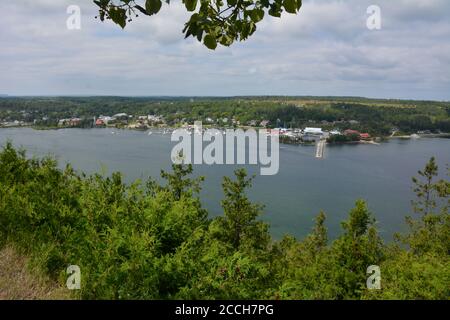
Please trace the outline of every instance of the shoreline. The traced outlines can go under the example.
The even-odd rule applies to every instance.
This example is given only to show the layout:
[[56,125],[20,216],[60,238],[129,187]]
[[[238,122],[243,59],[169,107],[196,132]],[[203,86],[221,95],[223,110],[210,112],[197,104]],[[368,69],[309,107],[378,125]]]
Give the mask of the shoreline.
[[[82,129],[80,130],[100,129],[128,130],[146,132],[154,130],[163,131],[167,133],[182,127],[159,127],[135,128],[124,126],[122,127],[110,126],[78,127],[36,127],[32,125],[18,125],[16,126],[0,126],[0,129],[17,129],[26,128],[38,131],[72,129]],[[387,142],[392,139],[402,139],[407,140],[425,138],[431,138],[450,139],[450,133],[429,133],[425,134],[417,134],[393,136],[387,136],[375,137],[371,140],[348,141],[344,142],[326,142],[326,144],[331,146],[336,145],[354,145],[363,144],[380,145],[380,142]],[[295,141],[289,141],[290,139],[285,138],[285,142],[280,140],[280,144],[309,146],[313,146],[317,144],[313,142]],[[235,128],[219,127],[212,127],[220,130],[233,129],[240,129],[244,130],[249,129],[265,129],[267,128],[243,126]]]

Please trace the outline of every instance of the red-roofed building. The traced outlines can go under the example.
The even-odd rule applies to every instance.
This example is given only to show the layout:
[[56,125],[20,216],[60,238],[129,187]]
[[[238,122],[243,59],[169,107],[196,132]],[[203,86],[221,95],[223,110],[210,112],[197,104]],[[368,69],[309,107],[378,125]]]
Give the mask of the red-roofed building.
[[362,134],[358,131],[349,129],[347,130],[345,130],[344,133],[346,135],[356,135],[360,136]]
[[81,119],[79,118],[73,118],[69,120],[69,125],[73,127],[75,126],[79,126],[81,123]]
[[360,136],[361,139],[364,140],[369,140],[371,138],[370,134],[366,133],[361,133]]
[[96,126],[101,126],[105,125],[104,121],[101,119],[97,119],[95,123]]

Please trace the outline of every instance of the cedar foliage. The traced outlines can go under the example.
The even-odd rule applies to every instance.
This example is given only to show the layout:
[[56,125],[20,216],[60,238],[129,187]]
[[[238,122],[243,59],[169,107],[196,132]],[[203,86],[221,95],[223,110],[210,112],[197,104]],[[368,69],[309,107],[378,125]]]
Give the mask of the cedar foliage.
[[[448,180],[436,181],[437,167],[433,158],[414,180],[416,195],[414,211],[420,213],[413,218],[406,218],[411,232],[396,237],[397,242],[385,244],[378,235],[374,219],[365,202],[359,199],[342,225],[343,233],[332,242],[328,241],[325,212],[320,213],[311,234],[301,241],[289,235],[278,241],[271,238],[268,225],[259,219],[263,207],[251,202],[246,193],[252,181],[243,170],[236,170],[234,179],[226,177],[223,182],[224,196],[222,203],[224,216],[209,219],[207,210],[202,208],[198,194],[202,179],[191,179],[192,167],[173,165],[173,172],[161,172],[166,184],[159,184],[152,179],[125,184],[119,172],[107,177],[97,174],[87,176],[68,167],[61,171],[53,158],[29,159],[23,150],[17,150],[8,142],[0,152],[0,246],[12,244],[30,256],[36,266],[56,281],[65,284],[67,266],[73,264],[80,266],[82,274],[81,290],[75,292],[79,298],[92,299],[390,299],[446,299],[450,298],[449,285],[450,221],[448,212],[450,185]],[[366,289],[367,269],[369,265],[380,265],[382,290]]]

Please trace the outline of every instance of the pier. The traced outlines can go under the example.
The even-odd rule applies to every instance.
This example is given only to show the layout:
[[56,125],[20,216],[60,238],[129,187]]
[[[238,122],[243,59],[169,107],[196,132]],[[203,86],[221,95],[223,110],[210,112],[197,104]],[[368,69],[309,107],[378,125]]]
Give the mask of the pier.
[[327,140],[319,140],[317,143],[316,148],[316,152],[315,157],[318,158],[323,158],[324,152],[326,141]]

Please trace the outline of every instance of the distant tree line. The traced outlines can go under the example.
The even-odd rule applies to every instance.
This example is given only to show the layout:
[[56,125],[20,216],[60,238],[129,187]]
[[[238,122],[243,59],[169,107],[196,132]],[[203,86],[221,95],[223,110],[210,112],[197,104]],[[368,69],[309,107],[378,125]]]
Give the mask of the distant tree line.
[[394,129],[407,134],[424,130],[450,132],[450,103],[438,102],[375,100],[348,98],[346,102],[341,98],[252,97],[226,98],[164,98],[98,97],[50,97],[18,98],[0,98],[0,121],[18,121],[35,122],[35,126],[56,126],[59,119],[74,117],[85,118],[82,128],[93,124],[93,116],[110,115],[123,112],[134,116],[141,115],[156,114],[164,116],[167,124],[173,126],[183,122],[191,123],[196,120],[202,120],[208,124],[211,120],[218,125],[231,125],[233,120],[241,125],[259,124],[263,120],[269,120],[269,127],[285,127],[300,128],[308,126],[319,126],[325,129],[352,129],[370,133],[375,136],[387,136]]

